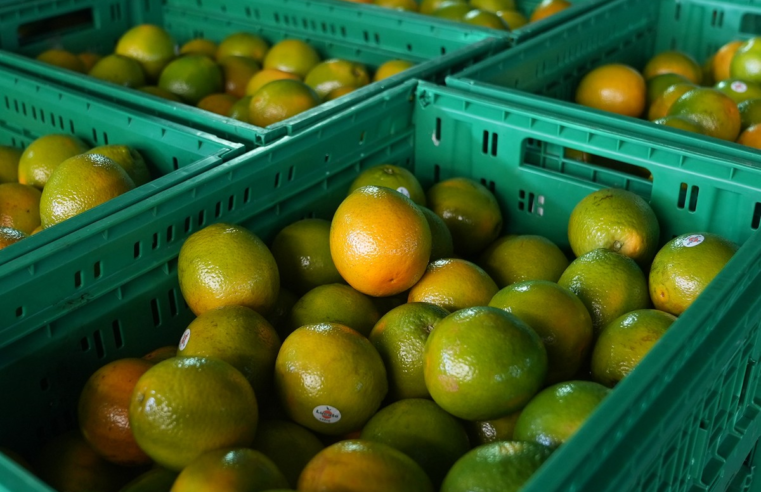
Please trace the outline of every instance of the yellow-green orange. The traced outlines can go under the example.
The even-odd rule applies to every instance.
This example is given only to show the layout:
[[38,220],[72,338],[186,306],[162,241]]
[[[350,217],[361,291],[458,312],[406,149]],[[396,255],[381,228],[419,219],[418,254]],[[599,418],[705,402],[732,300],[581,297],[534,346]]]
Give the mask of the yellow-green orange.
[[136,187],[151,181],[150,172],[144,159],[140,153],[134,148],[124,145],[106,145],[93,148],[86,152],[88,154],[96,154],[104,156],[119,164],[127,173],[133,181]]
[[360,435],[360,439],[386,444],[402,452],[414,460],[426,473],[434,485],[438,486],[442,481],[447,471],[470,447],[468,437],[464,429],[457,419],[443,410],[435,403],[427,399],[405,399],[394,403],[380,410],[365,424]]
[[170,62],[161,73],[158,83],[159,87],[180,97],[184,102],[194,105],[210,94],[223,92],[224,86],[223,73],[221,68],[209,58],[203,55],[187,55]]
[[266,127],[297,115],[319,105],[320,101],[319,97],[309,86],[297,80],[282,79],[273,81],[265,85],[252,95],[249,105],[249,123],[261,127]]
[[269,45],[265,40],[258,36],[248,33],[241,32],[232,34],[226,38],[219,44],[216,55],[216,59],[219,63],[229,56],[243,56],[251,58],[262,64],[269,49]]
[[469,3],[473,8],[495,13],[506,10],[516,10],[516,5],[515,0],[471,0]]
[[126,87],[135,88],[141,87],[146,85],[145,75],[139,63],[134,59],[124,56],[116,54],[112,54],[100,59],[87,74],[92,77]]
[[406,196],[419,205],[426,206],[426,197],[423,189],[418,180],[413,173],[406,169],[392,164],[381,164],[367,169],[358,175],[349,187],[349,194],[355,190],[364,186],[380,186],[393,189]]
[[17,182],[19,177],[19,163],[22,153],[21,149],[0,145],[0,183]]
[[467,13],[463,18],[464,23],[500,30],[509,30],[509,28],[505,22],[496,13],[474,9]]
[[230,109],[228,116],[229,117],[242,122],[248,123],[249,117],[249,111],[250,101],[252,96],[245,96],[237,101]]
[[370,80],[367,70],[362,64],[340,59],[332,59],[323,62],[317,65],[310,70],[305,79],[305,83],[314,89],[315,92],[323,99],[330,93],[336,89],[344,87],[362,87],[368,84]]
[[653,121],[663,118],[667,116],[674,102],[680,98],[683,95],[698,87],[694,84],[690,83],[677,83],[666,89],[666,90],[653,102],[648,110],[648,120]]
[[28,185],[23,185],[19,183],[4,183],[0,185],[0,227],[7,227],[12,228],[27,234],[31,234],[41,224],[40,219],[40,204],[41,194],[38,189]]
[[665,91],[674,85],[680,83],[694,84],[686,77],[682,75],[674,73],[664,73],[655,76],[647,81],[647,101],[648,105],[652,105]]
[[654,124],[666,126],[677,129],[694,133],[703,134],[703,128],[692,121],[683,116],[667,116],[653,121]]
[[328,435],[340,435],[357,430],[376,412],[388,390],[385,367],[378,353],[367,339],[355,331],[342,325],[325,323],[304,326],[293,332],[283,343],[277,358],[275,369],[275,386],[281,403],[290,418],[297,423],[317,432]]
[[313,218],[300,220],[285,227],[276,235],[272,243],[272,251],[279,270],[283,285],[298,294],[303,294],[316,287],[327,284],[343,282],[330,254],[330,222],[322,219]]
[[643,75],[645,79],[649,80],[659,75],[668,73],[681,75],[686,78],[691,82],[697,84],[701,83],[702,77],[702,68],[691,56],[681,52],[675,51],[666,51],[657,54],[650,59],[643,70]]
[[380,317],[379,313],[370,298],[349,286],[342,284],[335,283],[318,286],[308,292],[297,301],[291,310],[290,323],[292,331],[304,325],[323,323],[335,323],[347,326],[367,337]]
[[430,15],[436,10],[444,3],[458,3],[462,4],[467,5],[467,0],[422,0],[420,4],[419,11],[422,14]]
[[225,93],[238,98],[246,96],[246,89],[249,82],[253,76],[260,72],[261,68],[258,62],[248,57],[236,56],[230,56],[219,62],[223,71]]
[[390,60],[381,65],[375,73],[373,79],[376,82],[385,79],[402,72],[414,66],[414,63],[403,60]]
[[596,191],[588,195],[577,204],[571,214],[568,226],[568,236],[570,245],[577,257],[599,248],[603,248],[620,253],[631,258],[644,267],[650,263],[657,249],[660,233],[660,228],[657,217],[648,203],[640,196],[629,191],[615,188],[610,188]]
[[324,448],[321,442],[314,434],[303,427],[287,420],[269,420],[261,421],[252,448],[258,450],[274,462],[287,480],[290,487],[296,487],[299,476],[308,462]]
[[251,96],[257,92],[260,89],[271,82],[278,80],[301,80],[297,75],[273,69],[263,69],[254,75],[249,81],[246,87],[246,91],[245,92],[247,96]]
[[706,135],[725,140],[735,141],[740,132],[741,122],[739,111],[735,102],[728,96],[717,89],[705,88],[698,88],[684,94],[674,102],[669,111],[668,116],[683,116],[702,127]]
[[368,338],[382,358],[388,375],[389,395],[394,401],[409,398],[426,398],[430,397],[424,378],[424,357],[425,343],[437,322],[449,315],[448,311],[436,305],[425,303],[409,303],[398,306],[387,313],[376,323]]
[[452,234],[455,252],[464,256],[469,256],[478,254],[499,236],[503,223],[501,211],[494,195],[484,186],[477,182],[467,178],[460,177],[447,180],[437,183],[428,190],[427,195],[428,207],[443,219]]
[[277,299],[280,283],[276,262],[264,243],[254,234],[240,226],[222,223],[209,226],[191,235],[182,246],[178,260],[178,278],[182,293],[191,310],[197,315],[209,310],[224,306],[239,305],[248,307],[263,315],[267,314]]
[[739,103],[738,108],[741,118],[741,130],[743,131],[752,126],[761,123],[761,98],[744,101],[745,102]]
[[423,470],[411,458],[399,451],[385,444],[362,440],[346,440],[337,443],[323,450],[307,465],[299,479],[298,488],[299,492],[318,492],[331,491],[354,492],[433,492],[433,486]]
[[556,244],[543,236],[527,235],[518,236],[514,235],[508,235],[500,238],[493,242],[482,254],[478,263],[501,288],[514,283],[532,280],[545,280],[556,282],[568,266],[569,262],[565,255]]
[[530,22],[536,22],[545,19],[573,6],[573,4],[567,0],[543,0],[533,11],[530,18]]
[[528,24],[528,19],[521,13],[517,11],[507,10],[497,12],[497,15],[506,23],[510,30],[516,30]]
[[136,185],[127,173],[120,165],[108,158],[97,154],[81,154],[68,159],[55,168],[42,192],[40,203],[40,214],[42,227],[47,228],[89,210],[133,189]]
[[734,78],[728,78],[716,84],[715,88],[726,94],[728,96],[738,105],[742,102],[751,99],[761,98],[761,84],[742,81]]
[[131,58],[139,62],[149,79],[156,80],[162,71],[175,56],[174,40],[163,28],[154,25],[144,24],[135,27],[126,32],[119,40],[115,50],[116,54]]
[[185,467],[179,475],[171,488],[171,492],[220,492],[261,491],[288,486],[287,481],[281,472],[273,462],[261,452],[250,449],[239,448],[212,450],[200,456]]
[[181,46],[179,52],[181,55],[194,54],[199,54],[214,58],[218,48],[216,43],[210,40],[201,38],[196,38],[187,42]]
[[491,299],[498,291],[498,287],[485,271],[473,263],[466,260],[456,259],[440,259],[429,264],[424,275],[410,290],[408,296],[408,302],[427,302],[441,307],[451,312],[461,309],[478,306],[486,306]]
[[514,439],[520,441],[532,441],[550,447],[556,447],[564,443],[574,435],[605,397],[610,393],[609,389],[597,383],[588,381],[570,381],[557,384],[545,389],[534,397],[522,411],[517,421],[514,433]]
[[761,37],[754,37],[746,41],[738,47],[733,56],[730,63],[730,76],[749,82],[761,83]]
[[596,249],[579,257],[571,263],[557,283],[567,288],[579,297],[591,315],[596,335],[611,321],[627,312],[650,307],[647,282],[642,271],[632,259],[618,253],[605,249]]
[[18,168],[18,179],[19,183],[31,185],[41,190],[45,185],[53,171],[59,164],[69,158],[86,152],[89,148],[82,140],[75,136],[63,134],[49,134],[36,139],[24,150],[20,158]]
[[311,70],[321,62],[320,56],[315,49],[303,41],[296,39],[286,39],[274,45],[269,51],[265,57],[263,67],[266,69],[273,69],[294,74],[304,79]]
[[721,81],[730,77],[730,64],[736,52],[743,43],[743,41],[736,40],[723,45],[713,56],[711,65],[713,78],[716,82]]
[[182,102],[180,97],[168,91],[157,86],[145,86],[137,89],[140,91],[160,98],[175,102]]
[[224,448],[249,446],[253,441],[258,421],[258,408],[254,392],[245,377],[237,370],[225,362],[217,359],[175,357],[156,364],[139,379],[133,393],[129,410],[129,422],[138,445],[158,464],[171,470],[181,470],[206,452]]
[[548,369],[546,383],[551,384],[571,379],[579,370],[592,347],[593,335],[592,320],[585,306],[577,296],[567,289],[553,282],[542,280],[513,284],[499,291],[492,299],[489,305],[503,310],[516,316],[533,328],[542,339],[548,355]]
[[654,305],[658,309],[679,316],[689,307],[732,257],[738,248],[736,244],[715,234],[699,232],[679,236],[671,240],[657,253],[651,268],[649,281],[650,295]]
[[431,231],[432,245],[430,257],[430,261],[435,261],[441,259],[454,257],[454,248],[452,235],[443,219],[428,208],[420,206],[420,208],[424,215]]
[[655,309],[647,309],[630,312],[614,320],[603,329],[595,345],[591,361],[591,369],[594,380],[608,387],[613,387],[631,372],[666,332],[676,319],[673,315]]
[[535,331],[515,316],[494,307],[475,307],[455,312],[437,323],[426,344],[424,374],[427,388],[436,403],[452,415],[468,420],[485,420],[499,418],[520,409],[538,391],[545,379],[548,365],[547,354],[540,338]]
[[55,49],[51,49],[39,54],[36,58],[37,60],[46,63],[62,68],[82,73],[86,73],[85,67],[81,60],[74,54],[65,50]]
[[180,340],[177,357],[209,357],[223,360],[239,370],[247,379],[258,396],[270,388],[274,365],[280,345],[280,340],[274,329],[265,318],[251,309],[243,306],[225,306],[202,313],[190,323]]
[[520,414],[520,410],[496,419],[480,421],[468,421],[464,422],[465,427],[470,439],[472,447],[499,441],[507,441],[512,440],[514,431],[515,425]]

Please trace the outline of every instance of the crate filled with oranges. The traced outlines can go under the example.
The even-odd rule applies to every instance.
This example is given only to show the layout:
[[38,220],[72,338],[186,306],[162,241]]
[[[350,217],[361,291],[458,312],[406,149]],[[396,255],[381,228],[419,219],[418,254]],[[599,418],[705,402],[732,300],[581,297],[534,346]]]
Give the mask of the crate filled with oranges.
[[30,5],[0,6],[0,18],[9,28],[0,41],[2,63],[133,107],[141,111],[169,119],[254,147],[306,128],[380,91],[411,78],[443,81],[444,77],[508,46],[508,35],[495,30],[473,29],[432,18],[407,18],[389,9],[374,13],[360,12],[343,4],[331,5],[303,0],[259,0],[246,2],[206,1],[189,6],[185,1],[90,1],[63,5],[51,0],[37,0]]
[[[728,153],[742,159],[759,162],[757,149],[761,148],[761,81],[758,70],[761,59],[761,38],[754,22],[761,13],[761,8],[753,4],[695,0],[669,2],[618,1],[569,23],[565,32],[556,37],[536,41],[513,51],[508,56],[500,55],[449,78],[448,85],[497,97],[511,98],[519,91],[541,96],[527,99],[526,103],[559,111],[573,111],[580,107],[598,122],[621,120],[630,124],[651,129],[658,125],[666,131],[653,133],[667,139],[674,135],[702,141],[705,147]],[[739,145],[726,145],[728,141]]]
[[[761,171],[687,143],[680,148],[633,129],[627,134],[583,121],[413,80],[359,104],[344,118],[332,118],[304,132],[232,160],[73,235],[55,274],[0,294],[0,317],[28,312],[0,331],[0,390],[14,403],[0,405],[0,467],[3,485],[20,491],[67,490],[82,482],[103,490],[218,490],[222,482],[255,489],[469,492],[476,483],[482,490],[567,491],[724,490],[740,472],[761,432],[761,345],[759,208]],[[29,309],[31,292],[50,282],[66,285],[98,262],[108,266],[108,281],[88,282],[59,304]],[[565,154],[594,154],[612,163],[604,168]]]

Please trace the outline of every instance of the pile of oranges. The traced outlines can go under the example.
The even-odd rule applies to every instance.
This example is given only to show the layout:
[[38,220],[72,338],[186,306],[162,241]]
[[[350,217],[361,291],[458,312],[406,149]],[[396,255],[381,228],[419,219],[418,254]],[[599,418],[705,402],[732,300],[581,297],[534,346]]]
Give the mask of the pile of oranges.
[[363,64],[341,59],[325,59],[311,46],[300,39],[285,39],[271,46],[268,41],[254,34],[242,32],[232,34],[218,44],[206,39],[192,39],[178,49],[172,36],[159,26],[145,24],[132,28],[119,39],[114,53],[104,57],[90,53],[73,54],[61,49],[48,50],[37,56],[38,60],[170,100],[189,104],[204,110],[262,127],[269,126],[363,87],[371,82],[390,77],[413,66],[411,62],[403,60],[391,60],[379,66],[371,81],[370,71]]
[[173,347],[161,347],[143,357],[112,361],[90,377],[79,398],[79,429],[52,440],[28,466],[57,490],[154,491],[226,491],[249,490],[450,492],[518,490],[554,451],[572,436],[618,383],[630,373],[733,256],[738,246],[711,233],[695,232],[662,242],[658,217],[643,198],[626,190],[606,189],[593,192],[576,205],[568,222],[569,253],[543,236],[503,234],[505,218],[496,197],[484,186],[468,178],[451,178],[424,190],[411,171],[387,163],[362,172],[330,220],[304,219],[284,227],[268,245],[243,226],[218,223],[195,232],[184,243],[177,262],[178,283],[188,306],[196,316]]

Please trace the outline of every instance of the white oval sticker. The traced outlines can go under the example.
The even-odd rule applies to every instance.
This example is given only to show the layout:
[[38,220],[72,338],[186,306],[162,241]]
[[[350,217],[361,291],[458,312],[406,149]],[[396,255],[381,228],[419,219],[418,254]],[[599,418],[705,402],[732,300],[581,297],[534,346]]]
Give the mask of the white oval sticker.
[[189,340],[191,332],[189,328],[188,327],[183,334],[179,343],[179,350],[184,350]]
[[337,422],[341,419],[341,413],[334,407],[327,405],[320,405],[315,407],[313,411],[314,416],[318,421],[331,424]]
[[744,83],[740,81],[736,81],[731,84],[731,88],[736,92],[741,93],[747,92],[748,86]]
[[682,239],[682,245],[686,247],[693,247],[698,245],[702,243],[705,239],[703,235],[696,234],[694,235],[690,235]]
[[410,193],[407,188],[403,187],[399,186],[401,187],[398,187],[396,191],[397,191],[402,194],[409,198],[411,197]]

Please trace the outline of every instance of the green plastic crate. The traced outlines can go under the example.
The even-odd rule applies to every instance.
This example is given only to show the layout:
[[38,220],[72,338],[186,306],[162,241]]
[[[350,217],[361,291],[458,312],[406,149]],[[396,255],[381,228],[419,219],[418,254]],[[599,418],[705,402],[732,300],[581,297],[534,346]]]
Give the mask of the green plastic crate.
[[[761,5],[758,1],[700,0],[615,0],[570,22],[554,36],[539,38],[477,64],[447,78],[448,86],[510,101],[520,92],[531,93],[539,97],[520,99],[522,103],[564,114],[585,114],[601,124],[624,122],[632,129],[658,128],[662,135],[685,134],[641,119],[630,118],[577,105],[571,102],[581,78],[597,66],[609,63],[625,63],[641,70],[650,58],[659,52],[674,49],[689,53],[701,63],[727,42],[761,35]],[[759,164],[761,160],[759,152],[740,145],[690,133],[688,137],[696,143]],[[583,113],[574,113],[579,108]]]
[[[133,146],[146,158],[151,171],[152,181],[89,211],[0,250],[0,264],[11,263],[20,269],[28,265],[24,257],[44,246],[49,244],[131,205],[213,167],[242,153],[244,149],[242,145],[225,141],[211,135],[197,131],[62,87],[34,77],[10,70],[0,70],[0,145],[24,148],[35,139],[48,134],[59,133],[76,135],[92,146],[123,144]],[[0,284],[11,281],[0,276]]]
[[[512,45],[520,44],[541,34],[563,25],[571,19],[605,3],[609,0],[570,0],[574,6],[536,23],[530,23],[509,33],[509,38]],[[528,19],[532,13],[542,0],[515,0],[516,9]],[[366,9],[371,12],[387,9],[370,4],[353,4],[354,8],[362,10]],[[343,5],[350,2],[346,0],[315,0],[324,3],[334,5]],[[403,15],[421,16],[421,14],[406,12]],[[415,0],[419,5],[423,0]],[[432,16],[423,16],[429,18]]]
[[745,460],[738,474],[733,478],[728,490],[730,492],[753,492],[761,490],[761,449],[757,442]]
[[[124,103],[141,111],[181,123],[254,148],[298,132],[387,88],[413,78],[429,79],[443,82],[445,76],[460,70],[480,59],[506,48],[509,42],[508,35],[494,30],[462,25],[422,16],[409,17],[387,9],[371,12],[356,9],[346,2],[327,4],[306,0],[206,0],[190,4],[183,0],[82,0],[67,2],[56,0],[36,0],[17,5],[0,6],[0,47],[9,53],[0,53],[0,67],[7,66],[33,73],[99,96]],[[120,36],[134,25],[147,22],[161,25],[181,44],[196,37],[220,41],[230,34],[241,31],[255,33],[274,43],[287,38],[300,38],[313,45],[324,58],[343,58],[360,62],[374,68],[388,60],[400,58],[415,62],[417,66],[380,82],[374,83],[265,129],[246,124],[183,104],[176,103],[38,62],[30,58],[51,47],[63,47],[77,52],[88,50],[105,54],[112,52]],[[63,18],[79,12],[78,24],[61,31],[45,31],[44,35],[18,37],[19,28],[24,32],[30,24]]]
[[[748,453],[761,434],[761,235],[761,171],[699,147],[685,137],[679,142],[633,130],[626,134],[577,119],[514,104],[504,104],[452,89],[411,82],[390,90],[300,134],[234,159],[73,235],[57,263],[46,261],[30,266],[13,291],[0,294],[0,392],[13,404],[0,404],[0,444],[26,452],[55,433],[74,426],[77,396],[86,378],[101,365],[118,358],[141,355],[159,346],[175,343],[193,316],[182,300],[176,275],[176,259],[184,239],[204,226],[220,221],[244,224],[269,242],[282,226],[305,217],[329,217],[358,173],[374,164],[393,162],[413,170],[425,187],[453,176],[468,176],[493,189],[506,217],[506,232],[542,234],[568,249],[566,225],[574,205],[591,191],[608,186],[627,188],[648,199],[659,217],[664,240],[685,232],[712,231],[745,245],[631,375],[625,379],[573,439],[556,452],[526,488],[524,492],[607,491],[625,492],[725,490],[740,473]],[[569,147],[644,167],[653,173],[653,182],[635,176],[562,158]],[[80,286],[74,295],[33,315],[13,317],[31,301],[27,294],[48,285],[75,285],[80,278]],[[13,464],[0,457],[0,490],[29,492],[47,490]],[[97,279],[90,276],[96,263],[103,275]]]

